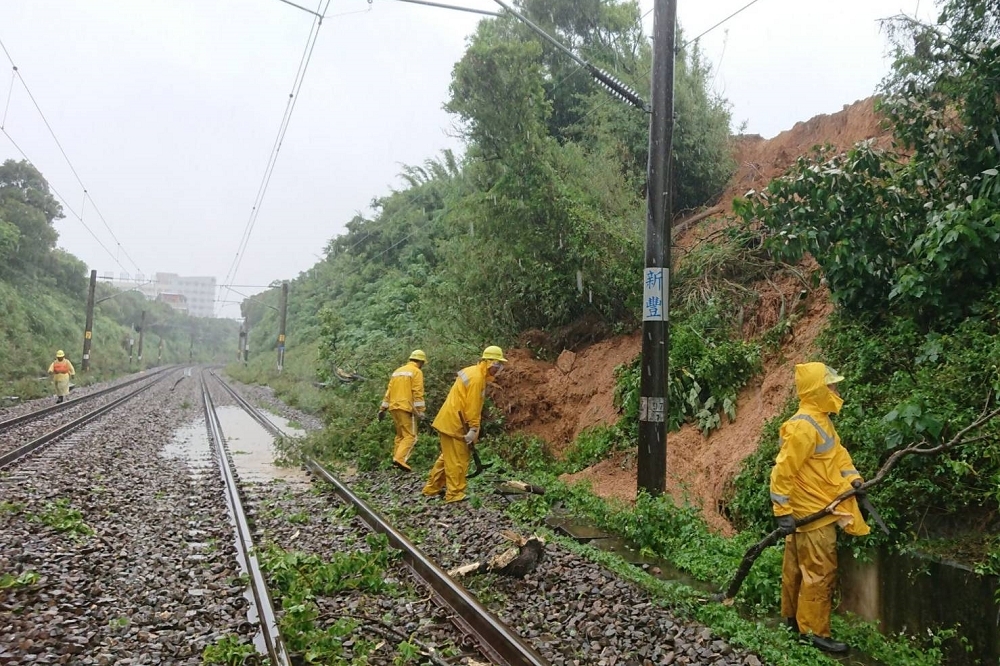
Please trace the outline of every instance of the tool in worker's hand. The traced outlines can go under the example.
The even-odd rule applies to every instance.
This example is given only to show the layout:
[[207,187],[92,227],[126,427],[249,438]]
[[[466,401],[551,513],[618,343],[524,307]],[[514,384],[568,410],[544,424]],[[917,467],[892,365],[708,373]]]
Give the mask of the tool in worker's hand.
[[890,531],[881,517],[868,498],[867,493],[864,487],[864,482],[860,479],[856,479],[850,483],[856,493],[855,496],[865,518],[869,518],[873,519],[886,535],[890,535]]
[[[468,474],[466,478],[474,478],[480,475],[487,469],[492,466],[492,463],[483,464],[481,460],[477,449],[474,442],[469,444],[470,453],[471,453],[475,464],[475,468],[473,472]],[[468,432],[470,430],[462,412],[459,412],[459,417],[464,429]]]

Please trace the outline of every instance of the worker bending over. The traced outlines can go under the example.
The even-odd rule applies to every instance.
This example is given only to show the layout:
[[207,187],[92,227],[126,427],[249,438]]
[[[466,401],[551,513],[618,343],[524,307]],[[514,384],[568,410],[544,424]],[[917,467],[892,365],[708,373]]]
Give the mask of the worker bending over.
[[431,470],[427,483],[422,491],[425,496],[434,496],[445,489],[445,502],[458,502],[466,499],[467,475],[471,447],[479,440],[481,417],[487,383],[492,382],[507,361],[501,348],[497,346],[487,346],[477,364],[463,369],[457,373],[457,377],[432,425],[438,431],[441,445],[441,454]]

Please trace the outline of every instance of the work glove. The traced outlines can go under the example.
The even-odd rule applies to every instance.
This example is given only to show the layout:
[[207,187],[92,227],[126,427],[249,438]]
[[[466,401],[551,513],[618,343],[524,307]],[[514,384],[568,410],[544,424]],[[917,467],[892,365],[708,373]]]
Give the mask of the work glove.
[[866,495],[866,491],[861,489],[863,482],[861,479],[856,479],[851,482],[852,487],[856,490],[856,496],[860,497]]
[[471,447],[475,443],[477,434],[477,429],[469,429],[465,435],[463,440]]
[[786,515],[776,517],[778,526],[783,535],[788,535],[793,533],[796,529],[794,516],[790,514]]
[[380,410],[377,416],[377,420],[381,422],[382,421],[386,418],[386,413],[384,410]]

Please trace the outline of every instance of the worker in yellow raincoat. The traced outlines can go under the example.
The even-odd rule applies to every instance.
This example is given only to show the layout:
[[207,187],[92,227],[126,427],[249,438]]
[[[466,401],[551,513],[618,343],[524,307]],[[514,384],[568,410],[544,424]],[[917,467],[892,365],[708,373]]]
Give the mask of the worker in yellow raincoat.
[[62,403],[69,392],[70,378],[75,375],[75,370],[71,362],[65,358],[64,350],[57,350],[55,361],[51,363],[48,369],[48,373],[53,381],[57,398],[57,403]]
[[794,521],[822,510],[839,494],[861,484],[862,480],[833,425],[830,415],[839,413],[843,403],[836,385],[845,378],[826,365],[815,362],[795,365],[795,381],[800,403],[798,412],[782,425],[780,431],[780,449],[771,475],[770,490],[774,514],[780,527],[786,534],[782,576],[782,613],[792,628],[810,637],[815,646],[828,652],[845,652],[848,646],[831,638],[830,616],[837,569],[836,528],[838,524],[849,534],[857,536],[868,534],[870,530],[862,517],[856,497],[852,497],[839,504],[833,514],[797,528]]
[[417,420],[425,419],[424,382],[422,368],[427,360],[425,352],[417,349],[410,354],[408,362],[393,372],[387,387],[378,415],[380,421],[384,419],[387,409],[392,416],[396,433],[394,441],[393,465],[407,472],[412,471],[407,462],[416,441]]
[[492,382],[507,361],[501,348],[497,346],[487,346],[478,364],[467,367],[458,372],[456,379],[442,407],[432,425],[438,431],[441,445],[441,454],[432,469],[422,493],[426,496],[435,496],[445,489],[445,503],[458,502],[466,499],[467,475],[471,447],[479,440],[481,421],[481,414],[485,399],[486,384]]

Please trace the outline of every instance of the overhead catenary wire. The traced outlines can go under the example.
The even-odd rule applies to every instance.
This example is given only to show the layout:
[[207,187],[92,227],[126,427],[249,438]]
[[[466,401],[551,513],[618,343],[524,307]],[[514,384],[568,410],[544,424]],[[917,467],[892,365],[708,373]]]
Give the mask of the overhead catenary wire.
[[[742,12],[758,2],[760,0],[752,0],[750,2],[695,37],[686,41],[677,48],[676,52],[679,53],[698,40],[724,24]],[[608,104],[611,100],[605,100],[591,108],[580,121],[585,120]],[[643,77],[648,79],[652,71],[650,65],[646,70]]]
[[643,110],[648,112],[649,108],[645,101],[636,92],[612,75],[584,60],[529,19],[502,0],[493,0],[516,18],[528,26],[552,45],[569,57],[581,67],[586,69],[591,75],[596,80],[615,96]]
[[[322,13],[314,17],[299,66],[295,77],[283,117],[281,122],[252,208],[236,253],[224,280],[223,287],[235,279],[257,220],[286,134],[318,37],[325,13],[332,0],[327,0]],[[323,5],[323,0],[319,0],[317,8]]]
[[434,2],[427,0],[394,0],[396,1],[447,9],[495,17],[500,15],[497,13],[484,10]]
[[[82,215],[78,214],[69,204],[66,198],[62,196],[54,186],[50,183],[49,188],[57,199],[61,202],[63,208],[69,212],[73,218],[77,219],[98,244],[115,262],[122,270],[128,272],[125,267],[119,260],[104,244],[88,225],[84,221]],[[21,148],[5,128],[0,128],[0,133],[3,133],[15,148],[21,155],[24,160],[37,170],[37,167]]]
[[686,41],[678,50],[682,50],[694,42],[703,37],[741,13],[759,1],[760,0],[751,0],[750,2],[720,21],[693,38]]
[[[144,272],[132,258],[119,240],[103,215],[97,207],[89,192],[55,132],[30,89],[21,72],[2,40],[0,40],[0,47],[12,65],[12,72],[11,93],[13,88],[13,78],[17,77],[46,127],[80,187],[83,191],[86,198],[90,199],[92,206],[121,253],[126,257],[139,273]],[[7,111],[5,109],[3,126],[6,124]],[[10,102],[10,96],[8,96],[8,107]]]

